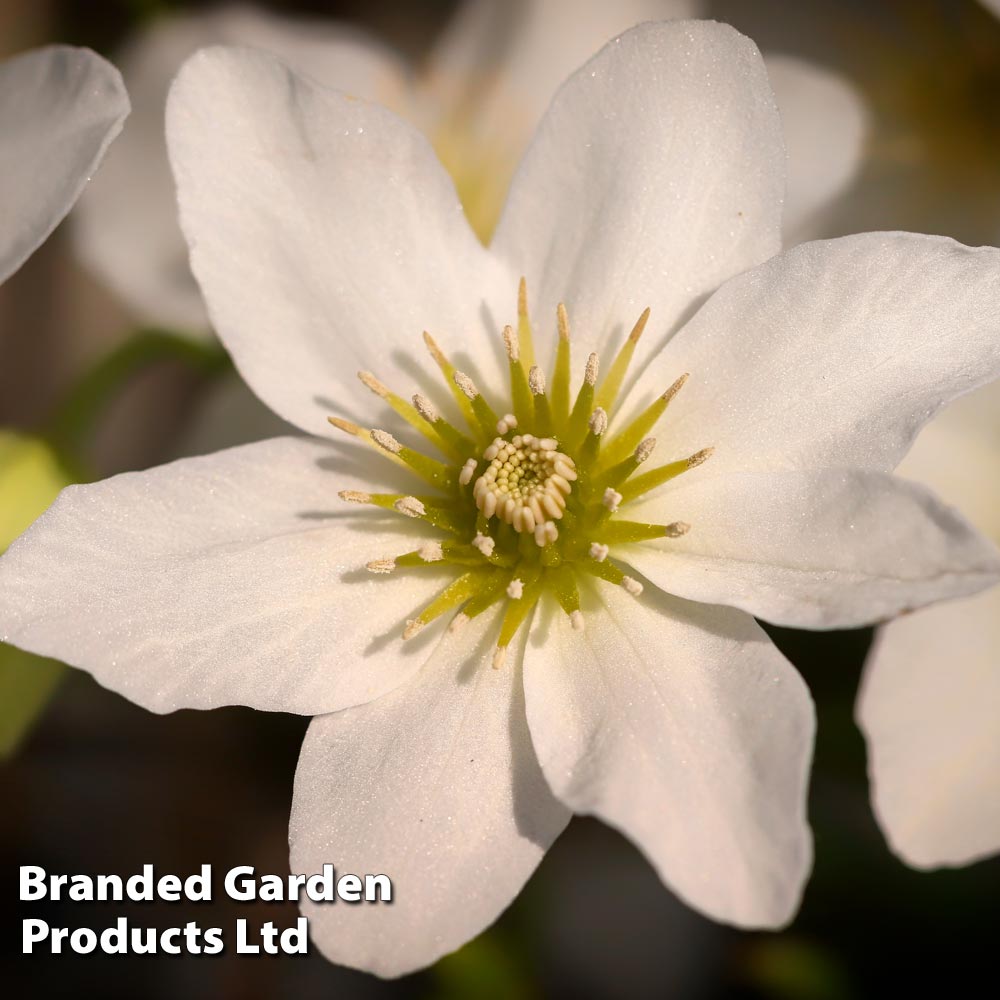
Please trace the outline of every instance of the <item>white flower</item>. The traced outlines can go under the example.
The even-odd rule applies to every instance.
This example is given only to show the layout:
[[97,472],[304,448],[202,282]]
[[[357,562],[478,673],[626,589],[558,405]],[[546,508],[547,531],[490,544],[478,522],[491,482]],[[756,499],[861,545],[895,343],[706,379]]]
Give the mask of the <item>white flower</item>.
[[89,50],[58,45],[27,52],[0,63],[0,283],[12,275],[49,235],[78,198],[128,114],[129,104],[120,75],[110,64]]
[[[192,58],[174,85],[167,131],[194,268],[217,328],[249,383],[278,413],[313,435],[327,432],[330,411],[357,440],[277,439],[69,490],[0,560],[0,630],[11,643],[67,660],[153,711],[235,703],[313,715],[296,776],[291,832],[292,870],[386,871],[396,882],[392,907],[307,907],[314,939],[330,959],[393,976],[432,962],[495,920],[574,812],[596,814],[637,842],[668,886],[703,913],[742,926],[778,926],[792,917],[811,858],[804,799],[814,720],[806,687],[751,617],[824,628],[869,622],[932,600],[976,592],[1000,576],[997,550],[927,491],[887,474],[932,412],[1000,371],[1000,252],[907,234],[875,234],[804,246],[764,262],[778,249],[783,158],[777,114],[757,49],[732,29],[708,21],[641,26],[609,44],[560,90],[517,174],[493,244],[486,250],[469,229],[453,186],[422,135],[385,110],[307,82],[264,53],[211,48]],[[442,460],[415,448],[416,432],[439,441]],[[447,388],[418,344],[421,330]],[[521,274],[532,297],[514,305]]]
[[[515,166],[554,91],[567,75],[613,34],[650,18],[697,16],[706,5],[700,0],[590,0],[528,0],[515,4],[467,0],[419,73],[394,53],[341,24],[278,18],[243,6],[228,6],[210,13],[160,19],[122,54],[120,61],[136,109],[127,129],[76,214],[77,249],[83,259],[143,320],[194,333],[207,331],[208,323],[201,295],[189,271],[163,137],[163,112],[168,85],[184,60],[200,47],[215,44],[244,45],[273,52],[300,73],[323,83],[392,108],[426,132],[452,175],[473,226],[485,240],[492,232]],[[865,120],[859,99],[838,76],[790,57],[773,56],[768,65],[786,121],[792,170],[786,212],[788,231],[796,241],[814,228],[818,216],[853,177],[861,155]],[[837,141],[817,142],[833,133]]]
[[[910,864],[920,867],[963,864],[1000,851],[1000,587],[971,598],[944,604],[899,619],[881,630],[868,663],[859,699],[858,718],[868,740],[873,800],[877,816],[895,851]],[[949,407],[923,431],[899,471],[934,488],[964,511],[987,536],[1000,543],[1000,385],[993,384]]]

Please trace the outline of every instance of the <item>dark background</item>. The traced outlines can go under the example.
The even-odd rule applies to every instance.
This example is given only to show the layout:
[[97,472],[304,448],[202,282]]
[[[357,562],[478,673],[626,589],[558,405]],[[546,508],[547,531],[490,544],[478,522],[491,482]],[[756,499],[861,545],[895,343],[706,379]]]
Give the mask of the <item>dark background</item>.
[[[0,847],[6,879],[2,900],[7,920],[0,979],[10,996],[176,998],[561,996],[574,997],[748,997],[822,999],[917,994],[976,995],[996,975],[1000,859],[931,874],[912,871],[890,854],[869,809],[863,740],[853,722],[853,703],[870,633],[811,634],[770,630],[813,689],[820,727],[810,805],[816,852],[815,869],[796,922],[781,934],[745,933],[714,925],[676,901],[630,844],[595,821],[575,819],[514,905],[487,934],[426,972],[390,983],[332,966],[320,957],[247,957],[228,952],[219,957],[20,956],[20,917],[37,916],[59,926],[102,928],[122,914],[138,926],[220,926],[231,943],[237,916],[289,925],[297,915],[294,904],[18,904],[15,866],[35,863],[54,873],[133,873],[149,861],[161,872],[190,873],[209,862],[218,877],[235,865],[254,864],[259,872],[287,872],[287,822],[295,762],[307,720],[236,708],[155,716],[100,688],[88,676],[73,670],[21,751],[0,769]],[[935,160],[886,166],[873,152],[866,167],[867,194],[849,192],[838,220],[839,231],[893,227],[945,233],[971,243],[1000,242],[1000,26],[972,2],[780,3],[731,0],[714,4],[718,16],[746,30],[763,48],[796,52],[840,68],[870,97],[879,136],[901,128],[930,141],[918,97],[909,123],[897,95],[912,73],[915,93],[950,87],[975,141],[969,149],[991,159],[943,166]],[[74,267],[61,229],[0,292],[0,422],[30,429],[86,360],[128,329],[106,294]],[[153,464],[166,456],[204,386],[201,377],[165,363],[126,394],[104,428],[92,461],[100,473]],[[91,46],[109,57],[132,30],[159,11],[207,5],[146,2],[0,2],[2,54],[54,40]],[[343,1],[259,5],[322,14],[361,23],[417,59],[446,21],[453,4]],[[934,35],[973,50],[961,78],[939,67]],[[52,306],[53,295],[106,326],[81,348],[76,338],[76,313]],[[878,185],[912,188],[908,206],[880,202]],[[14,343],[2,335],[12,322],[30,325],[36,335]],[[882,63],[896,74],[892,101],[886,100]]]

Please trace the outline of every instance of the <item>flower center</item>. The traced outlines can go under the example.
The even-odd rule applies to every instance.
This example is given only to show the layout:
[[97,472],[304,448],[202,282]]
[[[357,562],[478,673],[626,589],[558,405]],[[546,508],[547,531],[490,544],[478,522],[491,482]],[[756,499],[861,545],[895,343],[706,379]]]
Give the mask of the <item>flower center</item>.
[[571,483],[577,476],[573,459],[558,450],[558,442],[553,438],[537,438],[530,434],[514,436],[510,441],[498,436],[483,453],[483,457],[489,464],[485,472],[476,480],[473,493],[477,507],[488,520],[495,516],[510,525],[518,532],[532,533],[549,518],[561,519],[566,508],[566,498],[571,494]]
[[429,539],[413,552],[376,558],[367,565],[371,573],[418,572],[429,563],[453,568],[454,579],[404,626],[403,639],[410,638],[442,614],[453,613],[451,630],[504,601],[493,666],[502,666],[510,642],[544,593],[552,594],[577,629],[583,628],[579,583],[594,576],[639,597],[643,587],[614,559],[615,546],[686,534],[687,523],[653,524],[627,518],[629,503],[708,459],[711,448],[639,473],[654,451],[655,439],[648,436],[686,380],[684,374],[626,426],[610,433],[611,418],[632,356],[649,316],[644,312],[599,383],[599,356],[588,356],[582,387],[571,400],[569,321],[563,305],[557,311],[559,341],[550,390],[534,356],[523,278],[518,299],[518,325],[503,329],[510,374],[510,403],[500,417],[468,376],[456,369],[428,333],[424,342],[447,380],[468,428],[455,427],[419,392],[408,403],[366,371],[358,377],[441,452],[442,461],[405,446],[383,429],[368,430],[334,416],[329,421],[424,480],[433,492],[409,494],[340,493],[342,500],[373,505],[426,523]]

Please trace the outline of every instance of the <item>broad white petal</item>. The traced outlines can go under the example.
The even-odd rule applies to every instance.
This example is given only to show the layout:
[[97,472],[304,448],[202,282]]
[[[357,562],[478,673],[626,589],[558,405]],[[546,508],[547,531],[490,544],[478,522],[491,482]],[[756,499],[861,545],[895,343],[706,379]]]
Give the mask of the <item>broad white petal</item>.
[[499,615],[490,611],[425,654],[426,665],[405,684],[371,704],[315,719],[308,730],[297,769],[290,829],[292,872],[318,873],[325,862],[334,864],[338,873],[385,873],[393,882],[392,905],[303,903],[314,942],[329,959],[392,978],[425,966],[482,931],[508,906],[569,819],[570,812],[552,797],[535,757],[524,715],[520,648],[499,671],[490,667]]
[[538,621],[525,654],[525,689],[528,721],[538,759],[555,794],[576,812],[593,813],[625,833],[642,849],[664,881],[688,903],[713,918],[746,927],[781,926],[794,914],[811,861],[811,841],[804,813],[814,727],[812,704],[804,682],[749,616],[727,609],[690,604],[648,588],[639,601],[605,584],[585,602],[586,631],[574,632],[564,614],[552,609]]
[[671,407],[662,438],[679,456],[714,445],[713,468],[859,466],[888,471],[901,459],[921,426],[946,402],[1000,375],[1000,249],[970,249],[945,238],[899,233],[875,233],[801,245],[736,278],[719,290],[649,367],[632,400],[637,406],[685,372],[692,377]]
[[629,546],[616,553],[661,587],[689,599],[737,607],[772,623],[810,628],[839,628],[866,625],[937,600],[975,593],[1000,580],[1000,552],[956,511],[944,505],[926,488],[884,473],[846,469],[747,471],[727,471],[712,476],[709,464],[680,478],[674,487],[627,509],[629,519],[666,524],[683,520],[692,526],[685,536]]
[[557,302],[566,302],[572,324],[575,353],[579,360],[623,336],[646,306],[653,308],[647,340],[657,345],[710,292],[726,279],[772,255],[779,248],[780,209],[784,184],[784,154],[777,111],[759,53],[753,43],[728,26],[711,22],[675,22],[642,25],[613,40],[559,90],[516,176],[492,247],[530,282],[534,319],[546,332],[553,328]]
[[390,103],[403,85],[403,72],[397,59],[365,37],[324,21],[280,19],[243,6],[229,6],[209,13],[158,19],[123,51],[120,64],[135,110],[103,169],[82,199],[75,219],[77,248],[84,261],[145,321],[184,331],[208,333],[208,319],[200,292],[188,266],[188,248],[180,231],[174,180],[170,173],[164,130],[164,111],[169,84],[186,58],[200,48],[219,43],[250,46],[277,54],[298,70],[324,83],[382,103]]
[[367,562],[419,548],[422,537],[405,518],[379,511],[370,518],[337,498],[338,489],[372,489],[374,483],[350,453],[315,440],[280,438],[65,490],[52,507],[0,559],[0,637],[15,645],[86,669],[104,685],[156,712],[240,704],[263,709],[315,714],[369,701],[394,687],[420,666],[423,646],[433,640],[433,630],[405,644],[399,639],[403,625],[448,579],[432,568],[374,577],[363,569]]
[[54,45],[0,61],[0,282],[6,280],[37,249],[72,207],[129,113],[129,101],[119,72],[109,63],[88,49]]
[[859,93],[846,79],[823,67],[792,56],[774,54],[766,56],[767,73],[779,108],[788,156],[788,182],[784,210],[785,244],[790,246],[821,234],[830,209],[837,196],[843,193],[857,174],[861,164],[868,122],[866,108]]
[[980,0],[981,3],[989,10],[996,14],[1000,18],[1000,0]]
[[866,668],[856,715],[867,740],[874,810],[894,851],[908,863],[921,868],[960,865],[1000,852],[1000,587],[973,598],[944,604],[899,619],[881,630]]
[[424,137],[384,109],[322,87],[295,74],[271,56],[247,50],[217,48],[200,51],[185,64],[168,99],[167,136],[179,194],[182,226],[192,248],[191,263],[207,302],[214,326],[254,391],[280,415],[310,432],[326,434],[326,415],[360,390],[354,373],[369,367],[408,396],[416,358],[424,355],[420,332],[428,329],[448,344],[483,337],[485,304],[505,293],[513,313],[517,281],[505,279],[469,229],[453,186]]

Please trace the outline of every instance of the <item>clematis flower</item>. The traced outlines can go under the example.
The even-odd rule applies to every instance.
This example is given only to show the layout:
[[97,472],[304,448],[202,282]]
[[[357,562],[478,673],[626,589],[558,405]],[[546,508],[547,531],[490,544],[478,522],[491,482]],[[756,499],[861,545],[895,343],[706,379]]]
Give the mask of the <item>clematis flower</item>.
[[[1000,852],[1000,587],[971,598],[947,603],[899,619],[880,630],[867,665],[858,703],[858,720],[867,738],[874,810],[893,848],[909,864],[923,868],[964,864]],[[1000,385],[994,384],[953,405],[924,429],[899,471],[934,488],[963,511],[987,536],[1000,543],[1000,512],[996,503],[1000,476]]]
[[[822,629],[870,622],[934,600],[974,593],[1000,578],[997,549],[925,489],[889,475],[923,422],[944,403],[1000,373],[1000,252],[896,232],[805,245],[778,256],[784,157],[778,115],[757,48],[734,30],[708,21],[642,25],[612,41],[560,89],[517,173],[494,240],[487,250],[469,228],[453,185],[422,134],[383,108],[322,88],[262,52],[213,48],[192,57],[173,86],[167,132],[192,264],[216,327],[248,383],[275,411],[313,437],[275,439],[71,489],[0,559],[0,631],[10,643],[63,658],[152,711],[234,704],[313,715],[297,770],[290,833],[292,870],[386,871],[395,881],[392,907],[306,907],[315,943],[331,959],[392,977],[423,966],[477,934],[509,904],[573,812],[597,815],[636,842],[667,885],[704,914],[743,927],[781,926],[794,914],[812,855],[804,805],[814,717],[806,686],[752,618]],[[346,443],[324,440],[331,414]]]
[[4,223],[0,235],[0,283],[10,277],[49,235],[74,204],[121,127],[129,111],[128,99],[118,70],[90,50],[61,46],[53,46],[24,53],[0,62],[0,213]]
[[[466,0],[422,66],[414,68],[402,56],[341,23],[285,19],[241,5],[228,5],[210,12],[159,19],[123,52],[120,60],[135,106],[133,119],[76,214],[76,243],[81,258],[142,320],[184,331],[207,334],[209,324],[199,290],[189,270],[164,143],[163,114],[168,85],[185,59],[200,47],[215,44],[244,45],[275,53],[305,76],[393,109],[426,132],[453,178],[468,217],[483,241],[491,235],[518,160],[558,84],[608,38],[638,22],[656,18],[697,16],[707,5],[697,0],[582,0],[570,5],[561,0],[528,0],[515,4]],[[860,99],[840,77],[797,59],[775,54],[768,62],[785,121],[792,171],[786,208],[787,233],[796,241],[815,231],[825,211],[851,180],[860,161],[866,119]],[[837,143],[822,142],[824,129],[838,135]]]

